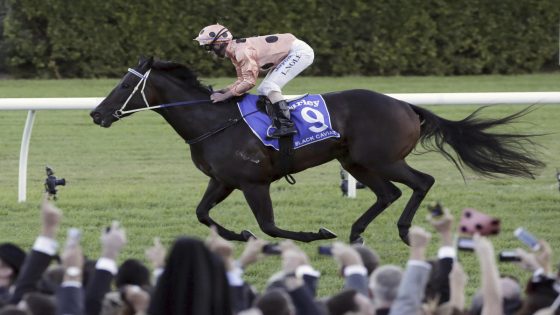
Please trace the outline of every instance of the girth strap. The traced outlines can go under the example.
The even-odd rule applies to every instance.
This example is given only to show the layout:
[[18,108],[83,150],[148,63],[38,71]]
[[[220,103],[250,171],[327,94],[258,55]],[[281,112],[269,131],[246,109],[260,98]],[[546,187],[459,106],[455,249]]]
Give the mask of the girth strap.
[[287,178],[293,170],[293,157],[294,153],[293,146],[293,135],[288,136],[279,138],[279,146],[280,148],[279,153],[280,155],[278,163],[280,173],[286,176],[286,180],[291,184],[295,183],[295,180],[293,180],[293,183]]

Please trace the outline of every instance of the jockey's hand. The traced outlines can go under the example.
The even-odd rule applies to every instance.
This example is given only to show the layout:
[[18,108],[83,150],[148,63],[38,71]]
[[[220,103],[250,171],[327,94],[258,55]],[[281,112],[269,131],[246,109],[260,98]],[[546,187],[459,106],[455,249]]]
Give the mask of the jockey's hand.
[[211,100],[215,103],[224,101],[232,97],[234,95],[231,93],[232,92],[228,90],[227,92],[223,93],[217,92],[212,94],[211,96]]

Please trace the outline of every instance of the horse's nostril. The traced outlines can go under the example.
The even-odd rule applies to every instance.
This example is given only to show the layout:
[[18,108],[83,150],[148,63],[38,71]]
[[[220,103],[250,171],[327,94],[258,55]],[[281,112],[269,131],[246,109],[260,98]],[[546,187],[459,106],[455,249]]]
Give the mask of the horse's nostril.
[[101,122],[102,118],[102,117],[101,113],[97,112],[91,112],[90,115],[93,119],[94,123],[99,124]]

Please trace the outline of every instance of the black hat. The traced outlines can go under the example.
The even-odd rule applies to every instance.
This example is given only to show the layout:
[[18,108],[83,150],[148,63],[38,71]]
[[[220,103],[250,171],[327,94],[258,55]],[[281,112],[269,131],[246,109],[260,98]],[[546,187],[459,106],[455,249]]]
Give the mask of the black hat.
[[19,273],[19,271],[23,264],[26,256],[26,253],[21,248],[14,244],[10,243],[2,243],[0,246],[0,259],[14,269],[15,273]]

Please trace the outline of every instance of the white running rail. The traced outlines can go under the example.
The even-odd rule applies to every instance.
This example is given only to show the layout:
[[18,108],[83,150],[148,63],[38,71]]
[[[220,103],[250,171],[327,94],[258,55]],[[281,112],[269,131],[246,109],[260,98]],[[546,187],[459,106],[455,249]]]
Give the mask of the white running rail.
[[[20,151],[19,169],[18,192],[18,202],[26,202],[27,174],[27,166],[29,146],[35,115],[37,110],[76,110],[93,109],[105,98],[99,98],[91,97],[89,98],[0,98],[0,110],[25,110],[29,112],[24,127]],[[392,97],[398,99],[417,105],[458,105],[462,104],[466,105],[509,104],[560,104],[560,92],[491,92],[487,93],[410,93],[386,94]],[[348,176],[348,191],[347,196],[353,198],[356,196],[356,181],[352,176]],[[289,95],[285,97],[293,97]]]

